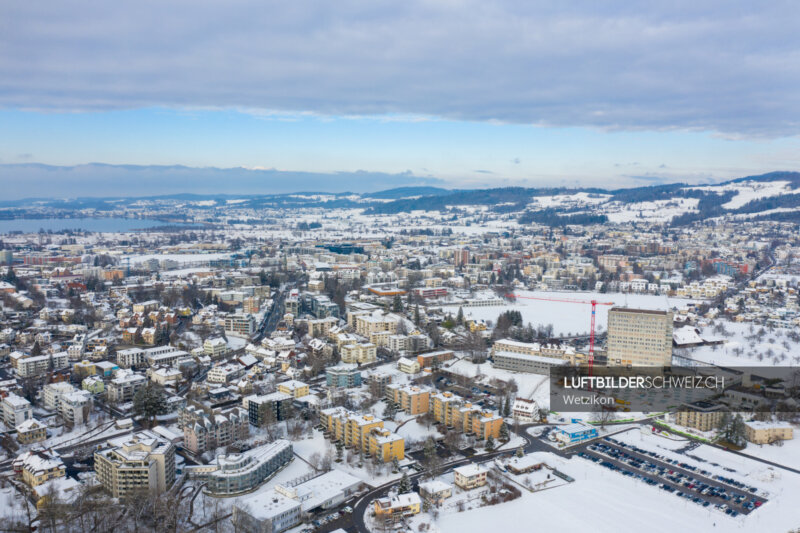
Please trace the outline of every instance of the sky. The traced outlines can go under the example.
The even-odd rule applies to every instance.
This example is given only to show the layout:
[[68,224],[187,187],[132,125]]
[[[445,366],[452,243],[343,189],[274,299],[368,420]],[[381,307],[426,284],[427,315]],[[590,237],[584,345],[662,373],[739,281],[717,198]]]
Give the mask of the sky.
[[[625,187],[667,182],[708,183],[775,170],[797,170],[800,165],[800,35],[796,30],[800,7],[796,2],[676,1],[668,3],[584,1],[564,2],[433,0],[386,1],[280,2],[267,0],[98,2],[82,0],[69,2],[0,2],[0,179],[9,198],[51,195],[147,194],[190,189],[184,192],[286,192],[295,190],[374,190],[393,186],[423,184],[462,188],[520,185]],[[191,180],[191,170],[220,179]],[[175,180],[175,165],[181,166],[181,179]]]

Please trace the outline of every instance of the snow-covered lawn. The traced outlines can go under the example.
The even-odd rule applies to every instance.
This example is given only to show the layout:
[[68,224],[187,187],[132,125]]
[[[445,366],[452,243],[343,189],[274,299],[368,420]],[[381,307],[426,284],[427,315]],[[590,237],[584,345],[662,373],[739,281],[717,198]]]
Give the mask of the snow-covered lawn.
[[[769,493],[769,501],[749,515],[733,518],[716,510],[705,508],[577,457],[563,461],[564,467],[552,464],[577,480],[560,488],[532,493],[524,491],[521,498],[508,503],[457,513],[442,513],[434,523],[429,515],[422,515],[415,522],[432,524],[432,531],[471,533],[483,533],[487,530],[520,531],[520,524],[535,524],[536,530],[568,531],[673,533],[677,531],[788,531],[797,526],[797,514],[794,507],[800,492],[800,475],[774,469],[749,459],[703,445],[689,453],[737,470],[737,475],[721,469],[729,477],[739,477]],[[617,438],[665,455],[669,452],[662,445],[672,446],[671,442],[661,437],[642,434],[640,438],[636,430]],[[674,454],[684,462],[699,464],[684,455]],[[705,469],[714,470],[708,463],[698,463]]]
[[[499,315],[508,310],[520,311],[524,324],[530,323],[535,326],[552,324],[556,335],[589,333],[592,306],[573,303],[532,300],[518,298],[515,302],[502,306],[474,307],[464,307],[463,311],[465,319],[486,320],[496,322]],[[541,298],[570,299],[585,301],[596,300],[600,302],[612,302],[617,306],[622,306],[657,310],[685,308],[692,301],[684,299],[670,298],[658,295],[611,293],[581,292],[527,291],[514,291],[517,295]],[[596,330],[606,329],[609,306],[597,305]],[[458,306],[443,306],[443,311],[457,315]]]
[[725,366],[769,366],[776,365],[787,366],[800,364],[800,347],[788,338],[791,330],[784,328],[776,328],[771,331],[765,328],[761,334],[762,326],[746,323],[739,323],[719,319],[716,323],[724,327],[724,332],[717,333],[714,326],[700,327],[702,337],[721,337],[726,339],[725,344],[676,350],[673,355],[679,355],[683,353],[691,359],[701,362]]
[[795,468],[800,468],[800,436],[798,436],[798,429],[796,426],[793,431],[795,437],[791,440],[781,441],[783,445],[760,445],[749,443],[742,453]]

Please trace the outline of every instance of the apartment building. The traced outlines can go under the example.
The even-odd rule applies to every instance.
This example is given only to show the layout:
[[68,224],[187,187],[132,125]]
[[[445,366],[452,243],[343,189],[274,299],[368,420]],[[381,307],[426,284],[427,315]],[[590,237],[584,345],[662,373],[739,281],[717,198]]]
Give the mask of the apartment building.
[[410,359],[405,357],[400,357],[397,362],[397,366],[400,371],[409,374],[416,374],[420,372],[420,365],[418,361],[414,359]]
[[316,338],[327,337],[332,328],[338,325],[339,319],[335,317],[326,317],[328,318],[312,319],[306,320],[309,335]]
[[144,375],[128,370],[120,370],[109,382],[106,388],[107,397],[109,401],[114,402],[122,403],[131,401],[138,390],[146,385],[147,379]]
[[52,410],[58,410],[62,396],[75,391],[75,387],[70,383],[66,382],[58,382],[54,383],[51,383],[44,386],[42,391],[45,409]]
[[249,337],[255,333],[256,327],[256,322],[255,318],[252,314],[236,313],[225,316],[224,329],[227,334]]
[[357,333],[365,337],[369,337],[371,333],[383,332],[385,331],[393,334],[397,333],[398,325],[401,318],[395,315],[387,314],[377,312],[369,314],[355,316],[355,328]]
[[20,358],[12,361],[16,361],[15,367],[18,377],[25,378],[39,376],[52,371],[56,371],[69,367],[69,361],[67,352],[60,352],[60,353],[40,355],[38,356]]
[[685,404],[676,412],[675,416],[676,424],[683,426],[693,428],[702,431],[709,431],[718,427],[723,417],[723,407],[719,405],[703,401],[700,401],[689,404]]
[[279,392],[292,396],[294,398],[299,398],[308,395],[310,391],[309,385],[297,380],[291,380],[278,384],[277,388]]
[[381,458],[385,463],[395,459],[402,460],[404,456],[404,439],[400,436],[385,429],[383,420],[371,415],[359,415],[341,407],[323,409],[320,413],[320,421],[325,429],[328,438],[334,441],[341,441],[345,446],[364,451],[368,455]]
[[194,453],[199,454],[246,439],[249,435],[249,414],[244,408],[236,407],[225,411],[219,410],[208,410],[196,405],[188,405],[180,411],[180,423],[183,428],[184,442],[184,447]]
[[226,341],[221,337],[212,338],[206,339],[203,344],[203,353],[213,359],[218,359],[224,356],[228,351],[228,346]]
[[3,421],[8,428],[17,426],[24,422],[33,418],[33,410],[29,401],[22,397],[12,393],[2,399],[2,411]]
[[275,392],[267,395],[253,395],[243,398],[242,403],[243,408],[247,411],[250,424],[259,427],[266,423],[284,420],[289,416],[291,409],[293,396],[280,392]]
[[209,370],[206,377],[206,381],[211,384],[220,385],[226,384],[237,379],[243,375],[245,371],[245,367],[237,362],[232,362],[222,364],[218,364]]
[[608,317],[607,351],[608,365],[654,366],[670,365],[672,358],[673,324],[673,312],[665,311],[623,308],[615,308],[610,309]]
[[143,431],[108,441],[108,446],[93,453],[97,479],[114,498],[123,498],[139,491],[162,493],[173,485],[175,478],[175,445],[151,431]]
[[453,359],[455,355],[453,351],[447,350],[442,350],[420,354],[417,357],[417,361],[421,368],[428,368],[440,366],[446,361]]
[[473,434],[480,439],[485,439],[491,436],[495,439],[499,438],[500,430],[503,423],[503,418],[493,411],[483,409],[464,400],[460,397],[450,392],[443,392],[430,395],[429,411],[437,422],[466,434]]
[[129,348],[131,349],[119,350],[116,352],[117,364],[122,368],[130,368],[140,366],[145,364],[145,351],[140,348]]
[[375,362],[377,358],[377,346],[371,343],[355,343],[344,345],[341,349],[341,361],[345,363],[353,364],[357,363],[364,364]]
[[336,366],[326,368],[326,384],[328,387],[345,388],[361,387],[362,381],[361,371],[355,365],[341,364]]
[[367,382],[370,393],[378,397],[382,397],[386,395],[386,389],[392,382],[392,375],[384,372],[374,372],[367,377]]
[[746,440],[755,444],[771,444],[781,440],[793,440],[793,427],[787,422],[779,422],[757,421],[756,420],[745,422],[745,436]]
[[391,384],[386,386],[386,396],[387,400],[394,402],[399,409],[411,415],[417,415],[429,412],[430,408],[431,389],[416,386],[396,384]]

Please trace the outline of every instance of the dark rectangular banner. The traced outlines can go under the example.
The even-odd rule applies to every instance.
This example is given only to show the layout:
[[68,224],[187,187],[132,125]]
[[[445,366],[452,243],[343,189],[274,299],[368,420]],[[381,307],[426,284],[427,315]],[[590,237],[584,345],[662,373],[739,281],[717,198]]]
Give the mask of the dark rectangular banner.
[[601,410],[654,413],[678,410],[683,407],[724,409],[734,411],[770,410],[775,411],[796,411],[800,401],[800,367],[658,367],[627,367],[595,366],[590,373],[588,367],[565,367],[551,367],[550,374],[551,399],[550,410],[558,412],[583,412]]

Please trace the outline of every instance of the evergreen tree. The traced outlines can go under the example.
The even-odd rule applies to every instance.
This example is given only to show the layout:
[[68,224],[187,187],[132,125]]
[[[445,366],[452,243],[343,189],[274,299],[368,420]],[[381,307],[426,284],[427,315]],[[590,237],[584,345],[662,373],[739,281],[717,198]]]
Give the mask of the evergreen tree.
[[158,415],[162,415],[167,413],[166,395],[164,390],[159,386],[149,381],[135,393],[133,400],[133,410],[134,414],[143,418],[148,424],[152,424]]
[[504,442],[508,442],[510,440],[508,428],[506,423],[504,422],[501,426],[499,432],[499,436],[500,440]]
[[436,444],[435,440],[430,436],[426,441],[424,447],[423,453],[425,460],[425,462],[431,476],[435,476],[438,468],[438,456],[436,450]]
[[415,325],[419,326],[421,321],[420,317],[420,313],[419,304],[416,304],[414,315],[414,321]]
[[399,468],[400,468],[398,459],[396,458],[398,457],[394,457],[392,460],[392,473],[396,473],[399,472]]
[[397,409],[396,405],[393,400],[388,400],[387,404],[384,410],[384,417],[390,420],[393,420],[396,414]]
[[524,451],[522,446],[519,446],[516,451],[516,457],[520,458],[524,457]]
[[511,415],[511,402],[509,397],[507,395],[505,406],[503,412],[503,416],[508,417]]
[[392,306],[392,310],[395,312],[402,312],[403,310],[403,304],[401,299],[399,295],[395,295],[394,298]]
[[745,429],[745,424],[742,415],[738,412],[731,425],[731,433],[730,437],[728,441],[737,446],[746,446]]
[[411,483],[409,478],[407,472],[404,472],[400,482],[398,486],[398,490],[399,494],[403,494],[410,493],[412,489]]
[[494,450],[495,444],[493,436],[489,435],[489,436],[486,441],[485,448],[486,451],[490,452]]
[[344,447],[341,441],[337,441],[335,445],[336,449],[336,457],[335,461],[338,463],[342,463],[343,453],[343,449]]
[[462,307],[459,307],[459,309],[456,318],[456,325],[460,326],[464,325],[464,316]]

